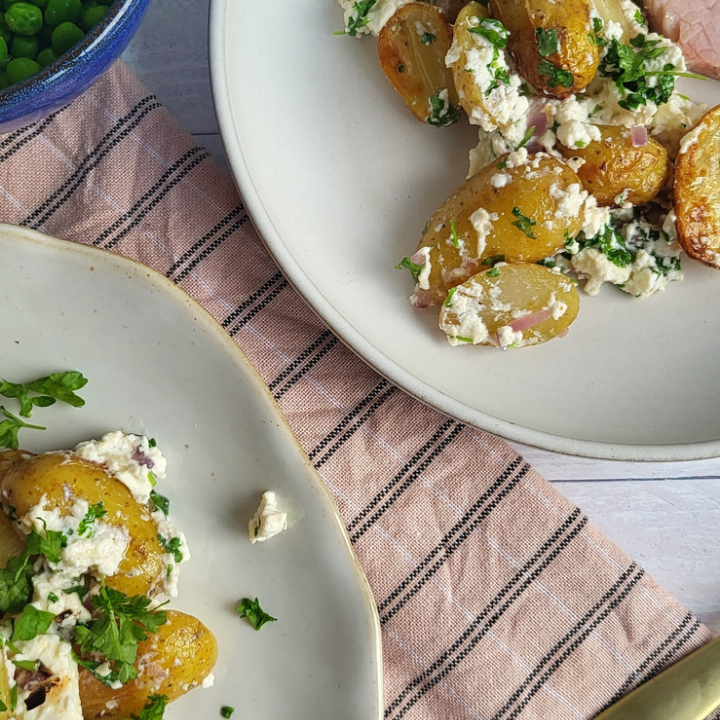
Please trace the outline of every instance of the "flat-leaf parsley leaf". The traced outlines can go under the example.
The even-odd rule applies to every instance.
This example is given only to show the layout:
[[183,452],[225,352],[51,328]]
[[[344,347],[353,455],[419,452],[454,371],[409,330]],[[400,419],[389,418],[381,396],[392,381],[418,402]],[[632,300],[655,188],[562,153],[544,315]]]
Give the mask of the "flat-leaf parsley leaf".
[[258,599],[252,600],[248,598],[243,598],[235,609],[241,618],[246,618],[257,631],[267,622],[273,622],[277,619],[272,617],[261,608]]

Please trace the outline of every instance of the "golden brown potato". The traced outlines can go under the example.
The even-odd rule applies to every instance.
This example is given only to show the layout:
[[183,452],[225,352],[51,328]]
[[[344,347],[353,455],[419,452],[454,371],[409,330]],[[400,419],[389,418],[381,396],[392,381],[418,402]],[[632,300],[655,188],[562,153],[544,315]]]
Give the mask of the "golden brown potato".
[[635,205],[643,204],[655,197],[666,184],[670,171],[670,164],[666,149],[650,137],[645,145],[634,146],[631,137],[631,130],[617,126],[598,126],[602,136],[600,141],[592,142],[585,147],[569,149],[559,143],[555,146],[565,158],[580,157],[586,162],[576,171],[585,189],[597,198],[598,204],[612,206],[627,201]]
[[720,105],[706,112],[695,128],[682,139],[680,152],[676,159],[673,185],[674,207],[677,219],[678,240],[687,254],[709,266],[720,269],[720,173],[718,163],[720,156]]
[[502,37],[498,42],[502,46],[508,39],[502,35],[504,29],[497,27],[497,21],[489,18],[488,10],[478,2],[470,2],[458,15],[454,28],[454,40],[453,51],[446,57],[451,67],[460,103],[472,123],[480,125],[487,131],[506,126],[514,122],[527,111],[529,101],[521,94],[519,77],[512,79],[510,75],[511,70],[505,61],[505,50],[493,44],[483,33],[500,33]]
[[583,192],[577,175],[561,161],[545,154],[530,156],[528,163],[508,168],[508,156],[502,157],[467,180],[430,219],[427,230],[419,243],[419,248],[429,247],[429,290],[435,304],[442,304],[451,288],[470,278],[485,264],[489,266],[500,259],[510,263],[536,262],[556,253],[564,247],[567,235],[574,236],[582,227],[582,211],[579,206],[572,213],[567,199],[582,202]]
[[70,509],[77,498],[83,499],[92,505],[102,502],[107,513],[102,521],[128,531],[130,538],[129,546],[117,574],[107,578],[106,585],[129,595],[146,595],[152,598],[162,588],[165,571],[163,559],[165,552],[158,539],[157,525],[147,510],[136,501],[128,488],[99,465],[84,460],[70,452],[59,452],[35,456],[11,468],[0,481],[0,496],[5,507],[13,506],[19,519],[44,498],[44,509],[58,508],[61,513],[70,514]]
[[[198,685],[210,674],[217,659],[217,644],[213,633],[195,617],[178,611],[167,610],[168,622],[160,627],[157,634],[152,635],[138,644],[138,659],[136,665],[139,671],[138,677],[117,690],[109,689],[84,668],[80,668],[80,693],[85,720],[127,718],[132,714],[139,715],[150,696],[156,694],[165,695],[172,701]],[[113,701],[118,704],[109,711],[107,703]]]
[[452,345],[465,344],[492,345],[507,349],[539,344],[564,333],[577,316],[580,300],[575,285],[568,277],[537,264],[502,265],[477,274],[452,290],[440,312],[439,323]]
[[599,61],[598,48],[594,41],[593,30],[590,18],[590,0],[490,0],[491,14],[502,22],[510,32],[508,47],[516,60],[520,74],[539,92],[554,97],[561,98],[584,89],[594,77]]
[[447,126],[457,121],[459,115],[457,95],[453,82],[452,71],[445,66],[445,58],[452,41],[451,29],[439,8],[420,2],[411,2],[397,10],[381,31],[378,38],[378,52],[383,71],[415,117],[422,122],[439,127]]

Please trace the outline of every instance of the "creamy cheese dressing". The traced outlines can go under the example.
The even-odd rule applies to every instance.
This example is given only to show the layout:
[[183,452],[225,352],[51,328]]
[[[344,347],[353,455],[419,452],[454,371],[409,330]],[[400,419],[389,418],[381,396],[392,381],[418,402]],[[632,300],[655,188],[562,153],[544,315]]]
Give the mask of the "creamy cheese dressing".
[[249,538],[252,543],[259,542],[263,542],[287,529],[287,513],[279,507],[277,495],[272,491],[267,491],[263,493],[260,504],[250,521],[248,527]]
[[[398,9],[412,1],[413,0],[377,0],[366,15],[367,23],[357,28],[356,32],[357,36],[369,34],[377,36]],[[340,6],[344,11],[344,20],[346,28],[350,27],[352,21],[358,19],[358,13],[355,0],[338,0]]]

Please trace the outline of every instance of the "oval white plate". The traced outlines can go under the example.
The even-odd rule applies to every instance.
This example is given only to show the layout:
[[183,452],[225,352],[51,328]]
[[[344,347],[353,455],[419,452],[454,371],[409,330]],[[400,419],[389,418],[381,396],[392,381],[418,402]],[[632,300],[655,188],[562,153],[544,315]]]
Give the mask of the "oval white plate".
[[[168,709],[168,719],[217,718],[223,705],[236,707],[236,717],[282,720],[289,718],[380,720],[382,708],[380,630],[370,590],[351,549],[340,518],[326,488],[302,452],[261,380],[229,337],[204,310],[163,277],[144,266],[112,254],[0,224],[0,376],[20,382],[62,369],[79,369],[90,381],[81,392],[87,403],[83,409],[56,406],[34,410],[33,420],[48,427],[47,431],[20,430],[21,446],[36,451],[73,447],[77,442],[118,428],[155,437],[169,460],[168,476],[158,490],[169,497],[177,525],[186,532],[193,557],[180,577],[180,596],[171,605],[197,615],[214,631],[220,646],[213,688],[193,691]],[[294,506],[297,521],[287,532],[264,543],[251,545],[247,536],[247,524],[265,489],[274,489]],[[258,597],[264,609],[278,619],[257,632],[233,611],[241,597]],[[2,399],[11,410],[14,401]]]
[[[210,56],[215,104],[229,163],[257,227],[279,265],[310,304],[348,345],[386,376],[422,400],[462,420],[520,442],[562,452],[619,459],[676,460],[720,455],[720,389],[716,366],[716,342],[720,334],[720,274],[687,259],[683,265],[687,280],[646,301],[637,301],[608,286],[595,298],[584,296],[580,315],[566,339],[523,351],[503,353],[483,348],[450,348],[436,326],[436,313],[413,311],[407,299],[413,288],[408,273],[395,271],[394,264],[413,251],[427,218],[465,178],[468,151],[476,142],[476,133],[465,123],[439,131],[412,118],[381,72],[374,40],[332,35],[342,27],[342,14],[333,0],[289,0],[277,14],[261,0],[212,0]],[[720,83],[694,83],[688,92],[709,102],[720,101]]]

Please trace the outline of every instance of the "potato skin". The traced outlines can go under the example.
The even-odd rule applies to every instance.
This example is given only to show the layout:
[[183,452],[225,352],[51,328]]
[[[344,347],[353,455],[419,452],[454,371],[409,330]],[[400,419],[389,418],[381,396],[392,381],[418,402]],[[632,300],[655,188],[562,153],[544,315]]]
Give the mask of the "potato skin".
[[[580,191],[580,181],[575,172],[561,161],[549,155],[539,153],[530,157],[527,164],[511,168],[504,166],[509,156],[501,157],[469,179],[452,195],[430,219],[427,230],[419,244],[419,248],[430,247],[429,289],[435,305],[442,304],[451,288],[465,281],[481,269],[484,261],[501,256],[508,263],[534,263],[556,253],[564,247],[566,230],[572,238],[582,227],[582,211],[572,218],[559,215],[559,201],[550,194],[553,185],[563,192],[575,184]],[[481,207],[491,216],[497,215],[482,247],[470,217]],[[535,238],[531,238],[516,225],[518,218],[512,211],[517,209],[536,223],[531,228]],[[451,241],[450,221],[453,221],[458,238],[458,247]],[[500,187],[497,176],[504,176]]]
[[163,560],[165,552],[158,539],[157,527],[148,510],[138,503],[124,484],[112,476],[101,466],[83,459],[71,452],[58,452],[34,456],[12,467],[0,481],[0,494],[4,507],[13,506],[18,518],[24,515],[45,496],[47,509],[55,508],[67,512],[76,498],[82,498],[92,505],[103,502],[107,514],[102,521],[128,531],[130,543],[118,573],[106,579],[106,585],[130,596],[140,595],[154,596],[162,589],[165,571]]
[[579,157],[586,161],[576,171],[585,189],[596,196],[599,205],[613,206],[618,204],[616,198],[627,190],[622,200],[638,205],[648,202],[664,188],[670,173],[670,163],[665,147],[650,137],[645,145],[633,146],[630,130],[621,126],[597,126],[601,133],[601,141],[591,142],[584,148],[567,148],[558,142],[556,149],[566,158]]
[[[398,9],[381,31],[378,38],[378,53],[382,69],[390,82],[416,118],[422,122],[437,126],[452,124],[458,117],[458,102],[451,70],[445,66],[445,57],[452,43],[452,31],[443,14],[437,7],[420,2],[411,2]],[[438,95],[445,90],[452,110],[447,113],[446,122],[432,117],[430,98]],[[424,44],[421,38],[425,36],[417,28],[425,28],[429,34]]]
[[[561,98],[584,89],[594,77],[599,61],[598,47],[591,39],[593,29],[590,20],[590,3],[586,0],[564,0],[557,2],[550,0],[490,0],[491,15],[501,21],[510,32],[509,48],[517,63],[520,74],[540,93],[554,97]],[[559,51],[542,58],[539,52],[535,29],[556,30],[559,47]],[[539,67],[544,59],[559,68],[572,73],[573,83],[566,87],[558,84],[552,87],[550,75],[540,74]]]
[[[85,720],[127,718],[132,714],[139,715],[150,696],[156,694],[167,695],[171,702],[202,682],[212,670],[217,658],[217,642],[212,632],[196,618],[180,611],[167,610],[168,622],[160,627],[157,632],[138,644],[138,677],[117,690],[109,688],[98,680],[84,668],[80,668],[80,693]],[[109,711],[107,704],[110,700],[117,702],[117,707]]]
[[720,174],[718,170],[718,158],[720,154],[720,105],[707,112],[692,131],[681,141],[681,150],[676,159],[673,186],[674,206],[676,218],[678,241],[689,256],[713,268],[720,269]]
[[480,319],[489,332],[486,338],[474,343],[481,345],[499,345],[497,334],[501,327],[510,325],[520,319],[513,314],[523,310],[528,316],[544,311],[553,302],[560,302],[566,305],[564,312],[557,318],[550,316],[538,323],[522,330],[522,347],[543,343],[563,334],[576,318],[579,310],[579,297],[575,284],[568,278],[541,265],[520,263],[511,265],[503,265],[477,274],[458,287],[441,309],[439,317],[439,324],[452,340],[462,334],[462,318],[458,313],[458,306],[465,309],[466,303],[457,301],[464,293],[474,301],[478,300],[477,307],[484,306],[472,315]]

